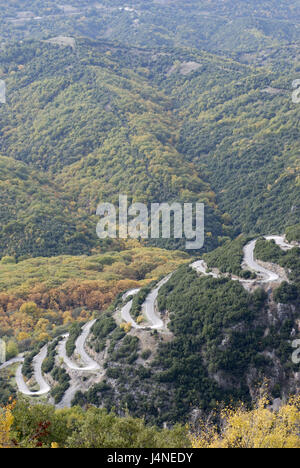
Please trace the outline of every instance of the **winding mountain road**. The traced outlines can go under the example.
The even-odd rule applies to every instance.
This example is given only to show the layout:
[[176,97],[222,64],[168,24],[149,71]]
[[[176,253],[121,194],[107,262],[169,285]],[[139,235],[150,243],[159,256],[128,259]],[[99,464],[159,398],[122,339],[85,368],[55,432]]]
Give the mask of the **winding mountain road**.
[[[244,266],[258,274],[261,279],[260,281],[263,283],[270,283],[275,282],[284,281],[284,278],[282,278],[276,273],[264,267],[257,262],[254,255],[255,247],[258,239],[254,239],[245,246],[243,250],[244,255],[243,262]],[[191,264],[190,266],[199,273],[201,273],[207,276],[211,276],[218,279],[221,275],[213,272],[207,272],[207,266],[204,260],[200,260]],[[279,247],[284,250],[289,250],[296,246],[286,243],[284,236],[264,236],[267,241],[274,240]],[[255,282],[258,280],[247,280],[240,278],[232,278],[233,280],[238,281],[244,284],[250,284]]]
[[[85,343],[96,320],[92,320],[83,326],[82,331],[75,344],[76,348],[75,353],[79,355],[83,364],[81,367],[74,363],[66,354],[66,342],[68,338],[68,334],[63,336],[64,339],[58,344],[58,355],[71,370],[83,372],[88,371],[92,372],[102,370],[101,366],[88,355],[85,349]],[[160,288],[169,280],[172,275],[172,273],[158,283],[156,287],[150,293],[147,297],[143,305],[143,312],[147,319],[150,325],[146,326],[140,326],[133,320],[130,314],[132,303],[132,299],[123,306],[121,310],[121,316],[123,321],[131,323],[132,327],[138,329],[162,329],[164,324],[156,310],[156,302]],[[18,389],[22,394],[29,396],[40,396],[45,395],[50,392],[50,387],[43,377],[42,368],[42,364],[47,355],[47,344],[41,350],[33,359],[34,377],[40,389],[34,392],[29,390],[22,374],[22,366],[20,365],[16,372],[16,381]],[[246,267],[258,274],[262,283],[270,283],[285,280],[276,273],[260,265],[256,260],[254,254],[257,238],[248,243],[244,248],[244,258],[243,262]],[[72,400],[79,387],[77,384],[68,389],[58,407],[62,408],[66,406],[70,406]],[[214,272],[207,272],[207,266],[203,260],[199,260],[189,265],[198,272],[216,278],[221,276]],[[283,236],[265,236],[265,240],[273,240],[284,250],[293,249],[294,245],[288,244]],[[25,361],[23,357],[19,356],[4,363],[0,366],[0,370],[16,363]],[[140,289],[133,289],[126,292],[123,296],[123,300],[138,293]],[[247,280],[235,278],[237,281],[252,283],[257,280]]]
[[[148,295],[143,305],[143,312],[151,326],[140,326],[133,320],[130,314],[132,304],[132,300],[130,301],[122,308],[121,313],[122,319],[126,322],[131,324],[134,329],[143,329],[147,328],[156,329],[162,329],[164,326],[163,322],[156,311],[156,302],[159,290],[166,282],[170,279],[171,275],[169,275],[158,283],[157,287]],[[257,239],[255,239],[248,243],[244,248],[244,257],[243,262],[245,267],[257,273],[260,278],[262,283],[268,283],[284,281],[278,274],[260,265],[255,259],[254,253]],[[190,264],[190,266],[199,273],[216,278],[218,278],[222,275],[214,272],[207,272],[207,266],[203,259]],[[265,240],[273,240],[284,250],[293,248],[294,246],[286,242],[283,236],[265,236]],[[258,280],[248,280],[240,278],[232,278],[233,280],[238,281],[244,284],[246,288]],[[133,289],[124,294],[123,299],[124,300],[131,295],[137,294],[138,289]]]
[[262,283],[269,283],[281,280],[280,279],[279,275],[270,270],[267,269],[262,266],[255,260],[254,253],[255,247],[257,242],[257,238],[249,243],[244,247],[244,263],[248,268],[256,273],[262,277]]
[[190,266],[199,273],[201,273],[205,275],[215,277],[213,278],[218,278],[219,276],[219,275],[213,272],[207,272],[207,266],[204,260],[200,260],[191,264]]
[[164,328],[164,324],[159,315],[157,314],[156,309],[156,302],[160,288],[166,283],[168,282],[172,275],[173,274],[169,274],[169,275],[159,282],[154,290],[152,290],[150,294],[147,297],[143,305],[143,310],[148,321],[153,324],[149,327],[152,329],[160,329]]
[[[262,282],[264,283],[281,282],[285,280],[285,278],[280,277],[279,274],[265,268],[258,263],[255,259],[254,253],[256,244],[257,242],[257,238],[249,243],[244,247],[244,263],[249,269],[254,271],[262,277]],[[265,239],[269,241],[274,240],[277,245],[283,250],[289,250],[295,247],[295,246],[286,242],[284,236],[264,236]]]
[[290,250],[296,246],[286,242],[284,236],[266,236],[265,239],[269,241],[272,240],[274,240],[277,245],[283,250]]
[[[142,310],[149,324],[145,326],[138,325],[131,317],[130,313],[132,306],[132,299],[122,307],[121,312],[121,317],[126,323],[130,323],[133,328],[138,329],[164,329],[164,324],[160,317],[156,311],[156,302],[160,288],[169,280],[172,274],[170,274],[163,279],[157,284],[156,288],[151,291],[147,297],[142,307]],[[139,289],[133,289],[124,294],[123,299],[124,300],[128,297],[137,294],[139,291]]]
[[9,359],[11,360],[5,362],[1,365],[0,366],[0,370],[4,369],[16,363],[24,362],[24,358],[22,357],[15,357],[17,358]]
[[75,346],[75,353],[80,356],[83,366],[79,366],[72,361],[67,355],[66,350],[66,344],[69,334],[64,335],[63,340],[59,343],[58,348],[58,356],[63,359],[65,363],[71,370],[84,371],[96,371],[101,370],[100,365],[96,362],[89,356],[85,350],[84,346],[87,339],[89,335],[91,329],[96,321],[96,319],[87,323],[83,326],[81,334],[76,341]]
[[132,328],[139,329],[145,328],[144,327],[137,324],[132,318],[130,313],[132,306],[133,300],[131,300],[128,302],[122,307],[121,312],[121,316],[123,321],[131,324]]
[[[87,323],[83,326],[82,332],[76,342],[76,353],[80,355],[85,367],[80,367],[73,362],[66,354],[65,344],[69,335],[64,335],[64,339],[58,344],[58,356],[62,358],[66,364],[70,369],[83,372],[84,371],[97,371],[102,369],[87,353],[84,348],[85,343],[92,327],[96,320],[94,320]],[[41,350],[34,358],[33,361],[34,377],[40,389],[37,391],[30,391],[24,379],[22,372],[22,364],[17,368],[16,375],[16,382],[19,392],[27,396],[39,396],[46,395],[51,389],[50,387],[43,377],[42,369],[42,365],[47,355],[47,344]],[[4,363],[0,366],[0,370],[4,369],[16,363],[25,361],[23,357],[16,357]],[[74,395],[74,388],[70,388],[66,393],[61,404],[70,403]]]
[[27,385],[24,380],[22,373],[22,365],[19,366],[16,373],[16,381],[18,389],[22,394],[29,396],[41,396],[46,394],[50,392],[50,387],[43,377],[42,368],[42,364],[47,355],[47,344],[41,350],[35,357],[33,360],[34,377],[41,390],[34,392],[30,391]]
[[137,289],[132,289],[128,291],[122,296],[122,300],[125,301],[128,297],[136,295],[140,290],[139,288],[135,288]]
[[81,388],[79,384],[75,384],[75,385],[69,387],[67,391],[65,393],[62,399],[56,406],[56,408],[61,409],[68,407],[71,407],[71,405],[77,391],[79,391]]
[[[121,317],[124,322],[129,323],[131,324],[132,328],[139,329],[145,328],[136,323],[132,318],[130,312],[132,307],[133,299],[132,299],[129,301],[122,307],[121,312]],[[140,290],[141,289],[132,289],[128,291],[122,296],[123,301],[125,301],[128,297],[136,295]]]

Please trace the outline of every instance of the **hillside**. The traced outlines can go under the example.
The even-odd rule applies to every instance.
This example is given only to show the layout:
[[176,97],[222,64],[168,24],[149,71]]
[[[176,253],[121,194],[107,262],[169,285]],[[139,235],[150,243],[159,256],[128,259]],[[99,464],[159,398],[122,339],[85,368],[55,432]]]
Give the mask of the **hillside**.
[[255,54],[265,48],[297,42],[299,38],[299,0],[251,0],[240,2],[233,0],[222,1],[190,0],[184,2],[177,0],[131,0],[127,2],[120,0],[101,0],[96,2],[92,0],[70,0],[66,5],[55,1],[26,0],[21,2],[10,2],[9,6],[2,0],[0,4],[1,18],[0,36],[2,40],[23,39],[27,37],[42,38],[48,35],[86,36],[95,39],[109,39],[132,45],[164,47],[187,47],[225,53],[231,56],[238,53],[247,61],[249,52]]
[[[0,116],[1,131],[0,158],[9,158],[4,177],[19,178],[10,168],[17,159],[27,173],[35,173],[39,185],[51,179],[51,189],[30,188],[30,183],[14,181],[2,204],[4,222],[2,226],[1,253],[21,257],[25,255],[48,256],[59,254],[87,254],[100,247],[95,231],[97,206],[100,201],[118,202],[118,193],[127,194],[133,202],[198,201],[206,204],[206,251],[216,247],[222,238],[242,231],[251,233],[278,232],[297,222],[299,215],[299,163],[297,106],[292,102],[290,87],[295,75],[292,71],[284,75],[282,70],[257,69],[214,55],[176,49],[160,55],[155,49],[128,48],[111,43],[77,39],[76,49],[40,42],[28,42],[7,47],[2,52],[0,66],[8,89],[8,100]],[[160,247],[182,248],[181,242],[158,241]],[[106,241],[101,244],[102,250],[115,248],[116,242]],[[17,185],[20,193],[25,190],[23,202],[18,196],[15,204]],[[45,213],[46,221],[39,223],[41,213]],[[24,203],[31,189],[32,195],[24,208]]]
[[[66,4],[51,0],[0,1],[0,447],[143,447],[190,448],[242,446],[298,446],[300,374],[300,192],[299,103],[292,95],[299,83],[300,0],[184,0],[71,0]],[[119,197],[126,194],[129,204],[142,203],[148,213],[132,222],[134,210],[126,216],[136,230],[146,226],[153,235],[151,203],[205,204],[204,247],[189,251],[184,238],[172,238],[178,223],[186,230],[187,221],[198,221],[199,210],[178,221],[177,212],[169,216],[171,238],[119,238],[120,226],[104,240],[97,236],[100,203],[113,203],[115,219],[120,215]],[[157,222],[163,228],[164,215]]]
[[184,85],[185,101],[191,103],[186,112],[186,118],[181,131],[180,149],[202,172],[206,173],[214,191],[218,194],[217,201],[221,209],[231,215],[235,223],[239,223],[243,232],[275,233],[285,229],[286,225],[295,224],[299,218],[300,187],[299,182],[299,153],[298,136],[299,130],[298,109],[291,99],[291,85],[295,72],[282,76],[278,73],[261,72],[223,84],[221,88],[219,83],[212,83],[210,89],[203,91],[199,99],[195,95],[195,79]]
[[[3,51],[0,63],[3,78],[7,83],[8,100],[1,114],[1,138],[0,151],[1,157],[13,158],[27,165],[29,172],[38,170],[41,178],[51,179],[56,196],[64,205],[64,209],[59,209],[59,204],[54,204],[47,215],[54,225],[44,234],[37,225],[41,199],[38,191],[32,191],[34,202],[32,215],[36,228],[31,230],[31,238],[28,244],[26,232],[30,224],[25,222],[25,242],[18,238],[16,231],[26,215],[14,202],[13,195],[8,195],[6,211],[14,210],[16,223],[10,225],[9,238],[5,234],[6,215],[2,229],[5,239],[2,243],[3,254],[22,256],[26,254],[37,256],[45,255],[87,253],[99,245],[95,231],[97,220],[95,216],[97,206],[100,201],[118,202],[118,193],[127,194],[133,201],[146,202],[174,201],[204,201],[207,207],[206,228],[215,235],[207,243],[207,247],[217,245],[216,236],[222,236],[222,219],[208,181],[204,179],[192,163],[186,163],[185,157],[177,150],[177,139],[181,122],[172,114],[173,103],[151,78],[151,74],[164,74],[173,61],[172,56],[160,59],[162,63],[157,63],[152,51],[124,48],[101,42],[95,43],[79,39],[75,53],[70,47],[65,48],[50,44],[30,42],[13,46]],[[49,239],[55,225],[55,247]],[[109,248],[108,242],[101,248]]]
[[[174,273],[167,283],[160,288],[158,296],[158,309],[167,327],[160,330],[131,328],[126,335],[116,327],[109,313],[101,318],[94,327],[90,346],[104,359],[105,377],[100,383],[90,387],[86,392],[78,392],[72,404],[85,405],[89,403],[101,407],[116,408],[120,415],[126,406],[136,417],[144,417],[149,422],[159,424],[181,421],[193,420],[217,407],[219,402],[226,403],[242,401],[248,405],[256,399],[259,388],[265,385],[272,400],[280,398],[284,400],[287,395],[297,393],[298,385],[297,362],[292,363],[293,341],[299,339],[299,288],[297,293],[299,274],[299,248],[295,248],[286,253],[276,246],[277,257],[261,257],[261,241],[257,241],[256,258],[281,265],[289,275],[290,282],[277,280],[272,282],[265,282],[255,276],[247,282],[243,279],[233,280],[224,273],[216,278],[197,273],[189,266],[182,266]],[[133,317],[135,307],[133,302],[131,312]]]
[[48,340],[68,329],[71,324],[77,322],[83,323],[92,317],[94,313],[108,308],[119,294],[130,288],[144,286],[154,280],[173,271],[188,260],[188,255],[182,252],[171,252],[153,248],[131,248],[123,251],[89,256],[59,256],[48,258],[38,258],[23,260],[18,263],[11,257],[4,257],[0,263],[0,337],[6,337],[15,341],[21,351],[29,349],[40,341]]
[[[298,392],[298,363],[290,359],[299,336],[299,247],[291,245],[286,252],[273,242],[257,239],[254,256],[269,269],[275,270],[281,275],[265,280],[260,271],[252,278],[231,278],[226,267],[224,273],[214,274],[197,270],[194,264],[187,263],[187,255],[182,253],[169,253],[154,249],[141,249],[95,257],[76,258],[72,257],[27,260],[15,266],[7,258],[2,264],[2,287],[11,294],[2,293],[1,327],[6,339],[14,333],[21,350],[36,344],[32,352],[26,354],[20,377],[4,367],[0,369],[10,386],[17,384],[20,392],[37,397],[39,377],[37,367],[41,366],[48,387],[40,395],[41,401],[54,401],[57,407],[91,405],[112,410],[122,417],[128,411],[135,417],[144,418],[147,423],[159,425],[181,422],[196,422],[221,404],[236,404],[241,401],[250,407],[263,386],[272,402],[284,401],[287,396]],[[240,238],[223,246],[222,254],[240,251],[247,240]],[[89,354],[94,367],[84,367],[84,344]],[[21,283],[25,273],[32,278],[30,282]],[[158,282],[159,278],[175,270],[173,274]],[[14,350],[12,337],[8,349]],[[20,306],[19,312],[13,312],[16,304]],[[82,328],[82,323],[96,316]],[[13,367],[17,362],[13,360],[7,364]],[[27,381],[20,387],[24,375]],[[126,289],[130,289],[127,295],[122,294]],[[62,335],[68,329],[69,335]]]

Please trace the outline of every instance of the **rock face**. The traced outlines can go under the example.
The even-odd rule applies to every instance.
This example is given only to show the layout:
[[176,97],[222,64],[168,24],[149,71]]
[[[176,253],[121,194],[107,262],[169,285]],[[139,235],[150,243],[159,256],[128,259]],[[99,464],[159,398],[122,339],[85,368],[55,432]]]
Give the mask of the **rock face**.
[[284,94],[287,92],[285,90],[277,88],[269,87],[264,89],[260,92],[269,94],[273,95]]
[[284,304],[279,304],[281,303],[277,304],[277,313],[278,319],[281,323],[282,322],[289,319],[295,310],[295,307],[290,305]]
[[45,41],[46,42],[52,44],[54,44],[65,47],[72,47],[74,50],[76,46],[76,42],[75,39],[71,37],[62,36],[58,36]]
[[183,62],[177,65],[176,63],[170,70],[169,69],[168,75],[170,75],[177,72],[184,76],[189,74],[194,71],[198,70],[201,66],[199,63],[191,61],[187,62]]
[[[255,364],[251,364],[246,375],[246,384],[248,388],[252,399],[256,399],[259,385],[265,380],[270,391],[274,398],[272,402],[272,408],[277,412],[284,400],[291,394],[300,392],[300,365],[299,372],[291,371],[289,365],[281,359],[283,350],[276,348],[276,339],[272,350],[272,343],[268,347],[269,349],[261,353],[261,358],[269,362],[266,373],[262,374],[259,367]],[[300,329],[300,318],[295,318],[299,313],[294,305],[278,304],[273,301],[273,290],[269,289],[269,298],[264,310],[255,324],[264,329],[264,338],[269,338],[271,341],[273,332],[280,337],[286,332],[285,328],[286,324],[290,322],[294,324],[289,335],[291,338],[286,340],[287,345],[292,342],[295,336]],[[210,377],[222,388],[229,391],[234,388],[239,388],[242,383],[226,372],[216,371],[218,372],[210,373]],[[223,341],[219,349],[225,351],[230,336],[225,334]],[[240,330],[246,335],[251,331],[246,329]],[[292,360],[292,346],[290,352]],[[278,392],[280,387],[280,399]]]
[[279,410],[283,404],[283,401],[279,398],[277,398],[273,400],[272,409],[274,411],[279,411]]

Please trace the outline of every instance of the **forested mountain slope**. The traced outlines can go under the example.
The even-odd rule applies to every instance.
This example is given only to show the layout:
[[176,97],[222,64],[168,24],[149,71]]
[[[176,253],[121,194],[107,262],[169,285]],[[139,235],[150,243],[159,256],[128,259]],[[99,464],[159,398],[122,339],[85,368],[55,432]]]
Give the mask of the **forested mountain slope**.
[[235,53],[256,52],[260,49],[299,41],[299,15],[300,5],[299,0],[250,0],[238,2],[234,0],[219,1],[197,0],[180,1],[176,0],[131,0],[127,2],[120,0],[69,0],[65,5],[55,0],[49,1],[31,0],[7,2],[0,0],[1,21],[0,36],[2,40],[21,39],[28,37],[42,38],[46,35],[81,35],[93,38],[103,38],[117,40],[123,43],[147,46],[179,46],[200,48],[212,51],[222,51],[230,55]]
[[[173,61],[172,56],[157,65],[153,51],[124,48],[105,43],[92,43],[80,39],[75,50],[41,42],[31,42],[15,45],[4,50],[1,57],[2,78],[7,82],[7,103],[2,105],[0,118],[1,134],[0,155],[23,163],[24,173],[38,171],[42,180],[51,180],[58,203],[50,204],[48,218],[53,222],[53,246],[50,240],[52,230],[45,225],[31,230],[31,238],[28,244],[26,232],[30,223],[25,223],[24,243],[16,233],[23,218],[27,219],[29,206],[22,208],[19,197],[16,204],[12,193],[8,192],[3,208],[8,213],[13,211],[18,224],[11,221],[7,232],[8,215],[4,216],[2,231],[5,241],[1,242],[2,252],[19,256],[29,253],[35,255],[52,255],[63,253],[87,253],[98,244],[95,229],[97,221],[95,214],[98,203],[110,201],[117,202],[119,193],[126,194],[134,201],[144,202],[181,200],[186,202],[201,201],[207,205],[207,230],[218,236],[222,235],[222,219],[208,181],[202,178],[201,174],[177,149],[180,121],[173,113],[173,102],[148,75],[166,73]],[[43,209],[39,190],[32,190],[31,215],[38,222],[38,212]],[[154,64],[154,71],[145,67],[149,62]],[[61,199],[65,208],[59,209]],[[8,172],[6,178],[14,177]],[[59,227],[62,221],[65,227]],[[213,246],[217,240],[211,240]]]
[[0,256],[7,254],[20,259],[29,254],[36,256],[54,255],[58,253],[89,253],[92,246],[92,234],[84,227],[80,217],[75,211],[70,209],[72,198],[61,191],[59,185],[51,180],[49,176],[20,161],[1,155],[0,160],[0,208],[1,220],[0,237],[1,241]]
[[272,399],[285,397],[298,391],[298,364],[291,360],[293,349],[292,341],[299,338],[299,300],[295,281],[299,268],[299,249],[293,249],[286,256],[279,248],[280,264],[292,270],[291,283],[271,284],[255,283],[251,292],[245,289],[240,281],[233,281],[224,275],[217,278],[200,275],[188,266],[181,266],[160,290],[158,297],[158,308],[164,321],[169,325],[166,333],[155,330],[132,330],[125,335],[114,323],[109,312],[103,315],[94,327],[91,343],[97,354],[108,346],[108,353],[104,353],[106,374],[102,383],[93,385],[85,392],[77,392],[73,404],[102,406],[116,409],[121,415],[126,407],[132,414],[160,424],[166,422],[173,423],[177,421],[196,420],[200,414],[207,413],[216,408],[219,402],[232,403],[239,401],[249,404],[257,397],[257,393],[264,385]]
[[[186,81],[182,87],[182,97],[185,102],[185,115],[182,127],[179,148],[198,169],[205,173],[214,190],[218,195],[217,200],[222,210],[230,213],[235,223],[239,223],[243,232],[280,232],[288,225],[294,225],[300,217],[300,186],[299,117],[299,106],[292,102],[292,83],[297,72],[292,70],[284,75],[277,71],[264,70],[249,74],[229,82],[218,80],[213,76],[204,91],[202,85],[197,94],[199,84],[196,77]],[[178,88],[173,92],[178,93]]]
[[[88,253],[100,244],[95,233],[97,204],[102,201],[118,202],[118,193],[128,194],[130,200],[144,202],[198,201],[206,204],[206,250],[218,246],[218,238],[242,231],[254,233],[278,232],[299,219],[299,188],[298,107],[291,99],[291,85],[296,73],[296,65],[284,75],[280,66],[259,69],[204,52],[170,49],[162,53],[157,50],[122,46],[108,42],[77,39],[75,49],[41,41],[27,41],[2,48],[0,64],[1,74],[7,85],[7,104],[1,105],[0,124],[0,153],[4,180],[15,180],[2,198],[2,254],[18,255],[47,255]],[[161,246],[180,247],[180,243],[165,243]],[[27,173],[35,181],[23,183]],[[40,222],[41,213],[45,213],[45,223]],[[12,169],[17,159],[18,172]],[[110,243],[106,241],[101,248],[108,248]],[[33,190],[32,184],[42,186]]]

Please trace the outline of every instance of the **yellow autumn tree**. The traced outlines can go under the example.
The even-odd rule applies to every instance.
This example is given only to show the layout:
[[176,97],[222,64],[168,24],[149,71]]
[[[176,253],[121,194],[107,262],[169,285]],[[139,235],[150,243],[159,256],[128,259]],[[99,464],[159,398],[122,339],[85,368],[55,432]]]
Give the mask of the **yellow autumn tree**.
[[129,322],[125,323],[127,322],[122,323],[120,324],[120,328],[124,330],[125,333],[129,333],[130,332],[132,328],[132,324]]
[[0,448],[10,448],[11,446],[10,434],[12,423],[13,425],[13,416],[12,411],[14,407],[14,403],[12,403],[0,408]]
[[29,333],[23,332],[23,331],[19,333],[17,337],[17,341],[22,342],[20,341],[27,340],[31,337],[30,336]]
[[193,448],[300,448],[300,396],[291,399],[276,412],[270,406],[266,397],[261,397],[256,406],[253,410],[248,410],[243,406],[235,410],[231,409],[227,409],[222,412],[221,416],[223,423],[220,430],[214,426],[203,423],[199,434],[190,436]]
[[40,311],[38,307],[35,302],[31,301],[24,303],[20,308],[20,312],[23,314],[25,314],[33,318],[34,319],[38,319],[40,315]]

